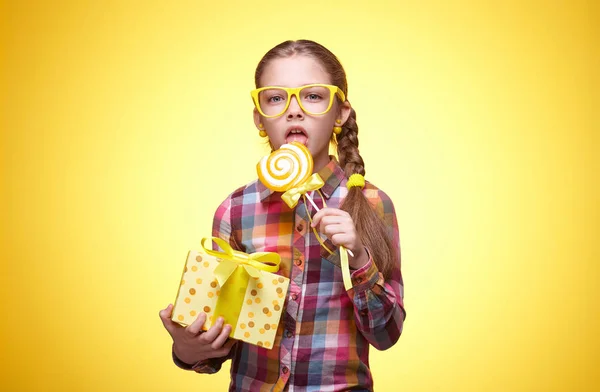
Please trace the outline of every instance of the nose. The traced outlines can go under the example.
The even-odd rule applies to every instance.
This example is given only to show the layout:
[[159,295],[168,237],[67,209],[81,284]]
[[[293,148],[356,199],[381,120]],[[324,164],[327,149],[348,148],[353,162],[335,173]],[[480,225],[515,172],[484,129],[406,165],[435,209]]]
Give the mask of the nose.
[[287,119],[290,120],[294,118],[300,118],[300,119],[304,117],[304,114],[299,104],[295,95],[293,95],[290,99],[289,108],[288,106],[287,115]]

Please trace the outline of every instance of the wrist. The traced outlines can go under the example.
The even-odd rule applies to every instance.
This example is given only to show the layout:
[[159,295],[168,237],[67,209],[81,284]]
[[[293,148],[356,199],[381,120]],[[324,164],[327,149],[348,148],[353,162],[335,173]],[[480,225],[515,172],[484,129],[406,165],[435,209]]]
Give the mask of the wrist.
[[368,263],[369,259],[369,255],[364,246],[360,246],[358,249],[353,251],[355,257],[349,256],[349,265],[352,270],[357,270],[363,267]]

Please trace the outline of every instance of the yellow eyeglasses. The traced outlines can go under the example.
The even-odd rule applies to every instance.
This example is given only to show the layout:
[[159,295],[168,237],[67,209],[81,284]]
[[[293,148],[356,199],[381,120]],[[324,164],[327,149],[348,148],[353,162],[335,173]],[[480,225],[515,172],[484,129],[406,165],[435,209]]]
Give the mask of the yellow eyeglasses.
[[251,91],[251,95],[254,102],[255,106],[261,115],[268,118],[277,117],[286,112],[289,107],[292,96],[295,96],[299,105],[304,112],[311,115],[321,115],[327,113],[332,107],[334,96],[337,95],[342,102],[345,102],[345,95],[341,89],[337,86],[324,84],[311,84],[293,88],[273,86],[262,87]]

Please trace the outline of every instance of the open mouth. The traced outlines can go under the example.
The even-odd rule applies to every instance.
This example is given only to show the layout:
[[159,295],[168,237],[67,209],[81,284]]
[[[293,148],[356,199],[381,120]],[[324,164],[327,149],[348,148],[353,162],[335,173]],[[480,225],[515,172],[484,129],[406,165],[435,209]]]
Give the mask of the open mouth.
[[293,126],[289,128],[288,129],[286,135],[286,143],[297,142],[302,143],[300,144],[306,145],[308,140],[308,136],[305,129],[303,127],[297,126]]

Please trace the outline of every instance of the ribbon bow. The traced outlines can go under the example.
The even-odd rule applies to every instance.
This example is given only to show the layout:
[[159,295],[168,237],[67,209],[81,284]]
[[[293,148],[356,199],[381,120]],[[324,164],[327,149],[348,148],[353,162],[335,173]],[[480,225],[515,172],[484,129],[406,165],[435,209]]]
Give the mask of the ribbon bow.
[[295,187],[292,188],[283,193],[281,197],[284,202],[291,208],[294,208],[301,197],[301,196],[310,191],[316,190],[320,188],[324,185],[324,182],[320,176],[316,173],[314,173],[304,182]]
[[233,326],[229,336],[233,337],[235,333],[237,324],[242,307],[250,276],[254,278],[259,278],[263,271],[272,273],[279,271],[280,258],[279,254],[270,252],[259,252],[251,254],[233,250],[229,243],[217,237],[213,237],[209,239],[219,245],[224,252],[216,251],[206,247],[205,243],[209,238],[202,239],[201,244],[205,252],[209,255],[216,256],[219,260],[219,265],[214,269],[213,274],[217,280],[220,286],[220,293],[214,311],[215,317],[220,316],[224,318],[225,322]]
[[236,269],[241,266],[251,277],[255,278],[260,277],[260,271],[264,271],[273,273],[279,271],[280,258],[279,254],[271,252],[260,252],[249,254],[234,250],[227,242],[220,238],[212,236],[211,240],[220,246],[224,252],[215,251],[205,246],[205,243],[209,238],[202,239],[201,244],[205,252],[210,255],[217,257],[221,259],[219,264],[213,272],[220,286],[223,287]]

